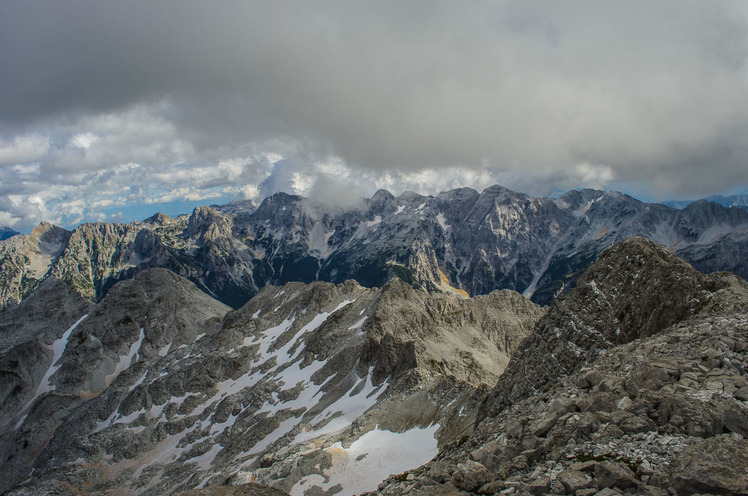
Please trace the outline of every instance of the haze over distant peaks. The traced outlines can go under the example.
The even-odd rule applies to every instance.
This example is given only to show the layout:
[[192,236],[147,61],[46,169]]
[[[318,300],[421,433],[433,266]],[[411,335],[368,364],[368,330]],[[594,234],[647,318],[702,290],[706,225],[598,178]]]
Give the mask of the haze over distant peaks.
[[[736,195],[716,195],[703,198],[704,201],[710,202],[714,202],[726,207],[739,207],[748,209],[748,195],[744,194],[738,194]],[[665,205],[673,207],[673,208],[682,209],[688,206],[689,204],[694,202],[694,200],[675,200],[673,201],[669,201],[661,202]]]

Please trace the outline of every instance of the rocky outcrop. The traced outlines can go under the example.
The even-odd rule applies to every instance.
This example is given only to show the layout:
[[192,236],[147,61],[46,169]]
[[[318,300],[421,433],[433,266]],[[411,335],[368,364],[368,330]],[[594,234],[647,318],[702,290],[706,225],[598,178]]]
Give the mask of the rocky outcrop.
[[[494,417],[487,417],[478,425],[475,432],[459,446],[446,447],[432,462],[413,471],[410,482],[390,480],[380,486],[380,494],[404,494],[415,486],[429,495],[441,485],[455,486],[472,494],[516,493],[547,494],[595,494],[606,489],[618,491],[634,490],[644,494],[745,494],[748,489],[748,474],[743,463],[748,447],[744,434],[748,407],[739,392],[748,382],[746,374],[748,335],[745,327],[748,319],[744,313],[726,317],[701,316],[671,327],[657,335],[614,348],[584,368],[558,382],[546,391],[517,402]],[[465,458],[479,463],[491,474],[482,487],[469,489],[455,475]],[[432,475],[438,470],[444,476],[438,481]]]
[[606,251],[569,295],[552,306],[538,324],[534,334],[521,345],[496,387],[486,399],[472,434],[443,449],[430,463],[380,484],[378,494],[530,494],[590,495],[597,494],[747,494],[748,474],[744,461],[747,451],[748,405],[744,390],[748,385],[748,287],[745,282],[728,274],[701,275],[663,249],[643,239],[631,239]]
[[18,235],[0,242],[0,310],[10,305],[16,304],[33,292],[67,245],[71,232],[44,222],[32,230],[30,236]]
[[116,281],[123,271],[134,268],[142,262],[134,254],[133,245],[140,228],[135,225],[95,223],[84,225],[73,231],[63,251],[49,270],[49,274],[65,282],[87,299],[97,300],[105,294],[108,280],[112,279]]

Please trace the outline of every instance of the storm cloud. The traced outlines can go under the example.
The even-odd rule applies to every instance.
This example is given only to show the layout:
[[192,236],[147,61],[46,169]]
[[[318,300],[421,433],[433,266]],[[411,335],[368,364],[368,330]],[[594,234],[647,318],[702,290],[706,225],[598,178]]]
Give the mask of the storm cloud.
[[748,5],[744,2],[479,2],[415,1],[406,2],[136,1],[0,1],[0,222],[20,226],[40,221],[43,216],[69,223],[103,216],[101,208],[160,201],[261,196],[278,190],[329,197],[330,185],[346,185],[353,196],[371,194],[379,187],[428,193],[455,186],[484,187],[495,182],[537,195],[580,186],[615,187],[656,199],[713,194],[748,186],[745,170],[748,159]]

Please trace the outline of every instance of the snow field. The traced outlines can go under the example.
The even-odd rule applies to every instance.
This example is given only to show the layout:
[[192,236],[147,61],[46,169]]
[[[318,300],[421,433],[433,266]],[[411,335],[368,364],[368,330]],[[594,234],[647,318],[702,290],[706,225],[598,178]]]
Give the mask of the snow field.
[[425,428],[416,428],[400,433],[375,429],[363,435],[346,449],[339,442],[326,449],[333,457],[333,466],[324,471],[324,477],[320,475],[310,475],[300,480],[290,491],[291,496],[302,496],[314,487],[325,491],[337,485],[343,488],[336,496],[349,496],[376,489],[379,483],[392,473],[400,473],[419,466],[431,460],[438,452],[437,441],[434,436],[439,426],[435,424]]

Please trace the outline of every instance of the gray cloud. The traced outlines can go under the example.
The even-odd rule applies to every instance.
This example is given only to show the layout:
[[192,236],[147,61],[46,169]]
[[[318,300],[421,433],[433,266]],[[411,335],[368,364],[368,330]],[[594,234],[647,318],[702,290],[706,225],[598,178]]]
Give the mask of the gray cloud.
[[[5,195],[0,210],[19,217],[7,195],[26,195],[24,202],[43,191],[61,191],[49,200],[63,204],[88,195],[73,185],[111,186],[111,196],[122,202],[205,194],[259,187],[261,194],[280,187],[325,197],[325,184],[347,184],[358,196],[378,185],[428,190],[460,180],[475,188],[492,179],[533,194],[547,194],[562,187],[628,185],[654,197],[710,194],[746,185],[748,111],[748,6],[740,1],[600,2],[305,2],[159,0],[122,2],[34,0],[27,2],[0,0],[0,195]],[[137,194],[114,188],[124,180],[146,181]],[[286,159],[275,165],[265,153]]]

